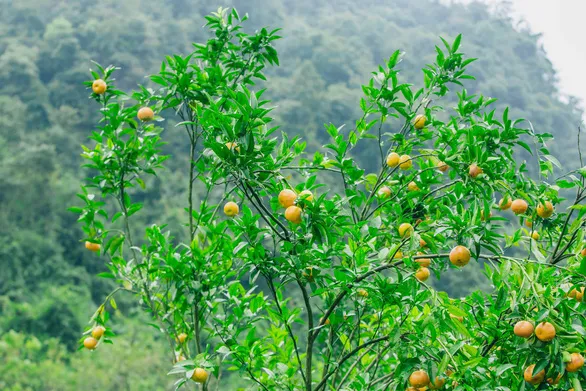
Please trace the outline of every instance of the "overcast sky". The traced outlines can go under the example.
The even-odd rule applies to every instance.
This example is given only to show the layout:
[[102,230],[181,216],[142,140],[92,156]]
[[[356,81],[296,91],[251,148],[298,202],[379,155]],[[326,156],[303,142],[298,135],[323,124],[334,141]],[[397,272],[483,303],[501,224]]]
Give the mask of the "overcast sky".
[[[560,79],[560,88],[566,94],[572,95],[582,99],[582,107],[586,109],[586,24],[584,18],[586,14],[586,0],[509,0],[512,4],[517,18],[523,18],[534,32],[542,33],[542,41],[545,49],[557,72]],[[490,3],[494,3],[500,0],[483,0]],[[472,0],[458,0],[468,2]]]
[[579,97],[586,103],[586,28],[584,18],[586,14],[586,0],[512,0],[516,11],[525,18],[534,31],[543,33],[543,44],[559,75],[562,90],[567,93]]

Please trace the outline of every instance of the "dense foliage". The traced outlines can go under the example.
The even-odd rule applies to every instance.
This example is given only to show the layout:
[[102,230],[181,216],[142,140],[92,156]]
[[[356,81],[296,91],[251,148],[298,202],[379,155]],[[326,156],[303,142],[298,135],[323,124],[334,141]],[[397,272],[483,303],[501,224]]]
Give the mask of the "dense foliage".
[[[72,347],[95,303],[99,304],[112,285],[109,280],[97,280],[91,276],[105,271],[103,260],[84,252],[74,215],[64,210],[73,201],[80,175],[78,145],[88,135],[99,117],[80,85],[86,78],[91,59],[107,64],[114,63],[122,68],[116,75],[118,86],[125,89],[146,82],[143,75],[158,71],[163,54],[190,52],[190,42],[206,38],[198,21],[217,5],[212,2],[177,1],[165,8],[155,1],[129,1],[75,2],[23,1],[6,3],[0,15],[4,40],[0,43],[0,102],[4,121],[0,136],[0,218],[8,223],[0,228],[0,259],[4,267],[0,273],[0,334],[13,329],[43,338],[58,337],[62,345]],[[387,2],[332,2],[274,1],[259,7],[255,2],[243,1],[226,2],[253,13],[252,23],[256,28],[266,24],[284,26],[287,38],[278,42],[281,66],[267,72],[266,95],[276,103],[275,122],[291,134],[301,134],[311,152],[330,140],[323,123],[348,126],[360,117],[360,87],[379,63],[384,63],[389,54],[400,48],[409,54],[399,66],[403,77],[421,88],[420,67],[433,61],[437,35],[453,38],[460,32],[464,32],[466,53],[480,60],[468,66],[477,79],[466,83],[470,95],[477,90],[500,99],[494,106],[501,111],[510,105],[511,115],[530,118],[536,131],[553,133],[561,144],[551,143],[550,150],[561,156],[563,165],[576,167],[574,134],[580,115],[573,101],[567,104],[559,100],[553,68],[538,45],[538,38],[525,31],[516,31],[506,16],[490,15],[482,5],[448,7],[429,0]],[[139,223],[166,221],[173,228],[180,228],[185,218],[179,206],[186,196],[183,171],[189,161],[185,156],[185,140],[181,132],[172,131],[165,134],[164,155],[173,155],[164,174],[149,183],[149,192],[136,195],[145,206],[136,217]],[[480,285],[479,269],[443,276],[433,284],[450,292],[454,298]],[[377,172],[376,146],[363,142],[351,154],[367,172]],[[117,304],[124,313],[132,308],[130,297],[120,296]],[[169,116],[164,123],[167,129],[174,129],[176,121]],[[330,176],[324,181],[332,187],[338,186]],[[161,340],[158,335],[154,346],[161,350]],[[142,240],[144,233],[138,229],[134,236]],[[177,237],[185,239],[183,231],[175,229]],[[445,107],[453,106],[454,98]]]
[[[83,226],[86,248],[107,257],[109,272],[102,275],[120,284],[99,305],[79,345],[93,351],[112,341],[109,310],[118,308],[114,297],[123,290],[132,294],[168,341],[178,390],[195,381],[205,390],[227,386],[226,375],[236,371],[252,390],[372,390],[425,389],[468,390],[523,389],[544,384],[582,389],[586,327],[582,306],[586,268],[584,229],[586,225],[586,171],[580,154],[579,167],[556,179],[553,174],[558,163],[545,144],[553,135],[536,132],[521,119],[511,119],[508,107],[501,112],[490,107],[497,100],[467,93],[465,87],[455,94],[450,89],[474,79],[466,70],[475,60],[461,52],[462,35],[435,47],[435,60],[424,67],[422,88],[405,83],[398,66],[404,56],[396,50],[362,87],[361,115],[352,127],[325,125],[331,141],[313,153],[305,153],[306,143],[279,131],[270,114],[274,110],[257,83],[266,79],[265,67],[280,64],[275,45],[280,30],[263,28],[248,34],[236,9],[220,9],[206,17],[210,38],[186,55],[169,55],[150,79],[155,85],[130,94],[116,88],[116,68],[98,66],[87,83],[103,115],[82,154],[91,175],[82,187],[80,206],[72,207]],[[179,235],[161,218],[145,226],[145,239],[137,239],[131,227],[144,207],[140,194],[149,190],[148,177],[161,175],[169,157],[163,154],[164,128],[158,125],[168,115],[177,115],[188,145],[189,165],[185,168],[184,235]],[[425,284],[432,272],[437,276],[455,273],[473,260],[486,260],[485,271],[496,291],[476,291],[467,297],[453,298]],[[365,144],[372,144],[369,163],[376,166],[378,174],[368,174],[351,152]],[[559,210],[561,188],[576,190],[570,209]],[[443,97],[458,99],[453,111],[445,110]],[[323,173],[332,173],[339,186],[324,181]],[[528,166],[533,165],[540,178],[531,179]],[[533,159],[518,162],[521,149]],[[492,215],[510,209],[515,217]],[[503,222],[512,223],[513,233],[507,234]]]

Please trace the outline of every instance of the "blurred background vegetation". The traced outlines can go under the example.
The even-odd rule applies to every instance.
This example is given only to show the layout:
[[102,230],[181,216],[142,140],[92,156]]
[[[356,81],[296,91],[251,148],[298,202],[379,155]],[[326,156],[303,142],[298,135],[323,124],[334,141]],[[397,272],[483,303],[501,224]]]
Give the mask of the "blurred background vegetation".
[[[100,114],[81,83],[88,78],[92,60],[121,67],[116,83],[125,90],[147,82],[144,76],[157,71],[165,54],[190,52],[191,42],[206,40],[203,16],[221,5],[250,13],[249,28],[284,27],[283,38],[278,44],[282,66],[269,71],[268,93],[277,107],[274,114],[285,132],[302,135],[312,150],[327,141],[324,123],[351,124],[359,117],[360,85],[368,80],[369,74],[397,48],[407,52],[402,67],[404,80],[419,86],[423,82],[420,68],[433,61],[438,35],[450,40],[462,32],[464,52],[480,59],[468,69],[478,80],[468,84],[469,92],[500,98],[496,107],[512,106],[512,115],[529,119],[537,132],[551,132],[557,140],[549,147],[565,167],[577,168],[576,136],[582,113],[575,98],[560,96],[555,71],[539,43],[539,36],[516,26],[504,5],[491,13],[483,4],[445,5],[433,0],[225,0],[221,3],[208,0],[99,0],[0,0],[0,209],[0,389],[9,391],[42,390],[169,390],[174,379],[165,375],[171,364],[160,335],[140,321],[142,316],[129,297],[118,297],[119,309],[110,325],[120,337],[94,352],[76,352],[77,342],[91,314],[111,288],[111,281],[95,277],[105,270],[104,260],[84,249],[80,231],[67,207],[76,203],[75,194],[83,175],[79,144],[85,143]],[[166,174],[149,184],[150,190],[145,201],[145,212],[140,217],[145,224],[156,222],[179,226],[182,222],[187,144],[182,133],[168,119],[165,137],[171,159]],[[435,283],[455,297],[487,286],[480,266]],[[356,157],[368,171],[377,170],[372,151],[364,147]]]

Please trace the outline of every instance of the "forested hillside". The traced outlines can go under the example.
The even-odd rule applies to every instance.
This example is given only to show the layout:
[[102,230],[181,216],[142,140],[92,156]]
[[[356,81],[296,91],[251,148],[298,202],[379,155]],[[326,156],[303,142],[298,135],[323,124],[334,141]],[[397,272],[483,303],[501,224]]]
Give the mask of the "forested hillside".
[[[81,390],[74,379],[88,374],[83,369],[91,365],[101,381],[87,390],[166,390],[170,382],[166,375],[168,357],[163,357],[160,338],[151,330],[136,326],[134,308],[122,298],[116,332],[126,336],[109,354],[105,348],[88,359],[88,352],[73,353],[84,325],[111,282],[94,276],[106,270],[102,259],[84,250],[75,215],[66,210],[76,202],[77,183],[82,176],[80,149],[97,122],[97,110],[82,82],[88,79],[92,60],[121,67],[116,83],[125,89],[148,83],[144,76],[157,71],[166,53],[189,52],[192,42],[204,40],[203,16],[221,5],[250,13],[252,26],[283,27],[283,38],[278,44],[281,66],[268,72],[267,96],[274,100],[276,120],[285,132],[302,135],[311,149],[329,140],[323,124],[352,124],[360,115],[361,84],[365,83],[374,69],[397,48],[409,53],[401,65],[404,80],[416,85],[423,84],[420,69],[435,57],[434,47],[442,36],[450,40],[462,32],[464,52],[480,59],[468,69],[478,80],[469,82],[470,92],[498,98],[497,108],[511,106],[513,115],[529,119],[537,132],[551,132],[557,140],[549,148],[568,167],[576,167],[575,141],[582,114],[574,100],[561,97],[558,91],[554,69],[539,44],[539,37],[527,31],[518,31],[506,15],[493,15],[481,4],[445,6],[434,0],[268,0],[199,1],[181,0],[166,3],[156,0],[95,1],[1,0],[0,5],[0,114],[3,119],[0,131],[0,240],[0,361],[0,390]],[[183,210],[177,206],[184,195],[176,190],[184,180],[171,164],[165,174],[151,183],[150,199],[144,199],[146,222],[164,220],[176,225],[183,224]],[[436,284],[456,296],[482,285],[480,272],[461,272],[457,281],[442,280]],[[187,148],[174,123],[167,123],[164,136],[168,155]],[[165,218],[148,211],[148,204],[159,200],[165,204]],[[376,167],[368,162],[374,151],[363,148],[357,156],[370,171]],[[31,372],[43,368],[42,375]],[[184,160],[172,164],[188,165]]]

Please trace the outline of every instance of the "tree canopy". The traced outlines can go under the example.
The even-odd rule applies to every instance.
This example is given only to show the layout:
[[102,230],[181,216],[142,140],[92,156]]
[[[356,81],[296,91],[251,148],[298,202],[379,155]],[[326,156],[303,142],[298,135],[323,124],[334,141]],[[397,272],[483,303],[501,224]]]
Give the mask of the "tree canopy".
[[[0,18],[4,39],[0,44],[0,108],[4,121],[0,136],[0,218],[7,223],[0,227],[0,258],[4,266],[0,272],[0,334],[15,329],[42,339],[59,338],[59,343],[72,349],[88,315],[113,285],[109,280],[96,280],[93,275],[107,271],[102,261],[83,250],[82,233],[75,224],[76,216],[65,209],[74,202],[80,171],[79,145],[91,133],[99,116],[82,84],[93,61],[121,66],[115,80],[119,88],[129,89],[138,84],[153,85],[143,76],[158,72],[164,54],[191,52],[191,42],[203,41],[209,36],[201,27],[202,16],[217,8],[213,1],[175,1],[167,7],[154,0],[53,2],[29,1],[5,2]],[[331,138],[324,124],[352,126],[360,116],[361,85],[368,82],[371,73],[397,49],[407,53],[399,67],[402,76],[419,88],[425,84],[419,69],[435,60],[438,35],[452,42],[460,32],[464,36],[463,52],[480,59],[468,67],[477,80],[466,82],[469,95],[479,92],[498,99],[494,107],[499,112],[510,106],[510,116],[530,119],[536,133],[552,133],[556,141],[548,141],[549,150],[567,167],[575,167],[578,158],[575,143],[581,113],[575,100],[560,96],[554,69],[539,44],[539,36],[518,28],[506,14],[491,14],[483,4],[446,5],[430,0],[361,1],[296,1],[276,0],[268,2],[228,1],[224,4],[251,14],[251,26],[283,27],[286,38],[275,44],[279,52],[279,66],[267,71],[268,82],[259,82],[276,106],[273,116],[287,134],[299,135],[312,152]],[[144,210],[139,219],[146,224],[161,219],[178,228],[183,222],[183,211],[176,206],[185,198],[184,179],[177,169],[186,167],[184,135],[176,129],[177,120],[166,121],[165,154],[179,157],[169,161],[167,174],[151,181],[148,194],[143,195]],[[479,287],[490,288],[485,277],[476,270],[436,280],[432,284],[457,297]],[[368,173],[376,171],[376,148],[366,144],[354,150],[353,156]],[[130,300],[121,298],[120,309],[123,313],[134,308]],[[149,206],[162,203],[166,207],[155,209]],[[164,378],[152,384],[167,384]],[[455,98],[446,107],[457,104]],[[158,350],[162,341],[157,337]]]

